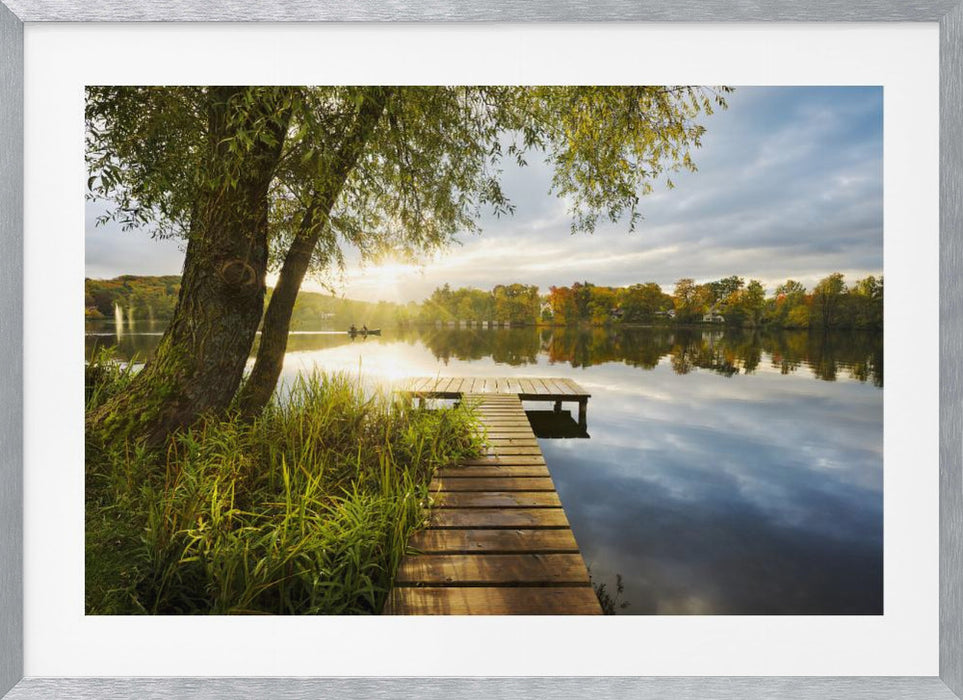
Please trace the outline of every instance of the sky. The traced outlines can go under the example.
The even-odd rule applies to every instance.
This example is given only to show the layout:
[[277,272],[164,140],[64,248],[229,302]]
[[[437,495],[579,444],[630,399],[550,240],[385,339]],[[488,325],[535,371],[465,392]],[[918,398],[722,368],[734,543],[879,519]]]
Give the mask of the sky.
[[[538,285],[542,291],[580,281],[615,286],[654,281],[669,293],[678,279],[689,276],[700,283],[734,275],[760,280],[770,292],[791,277],[810,288],[830,272],[843,272],[848,281],[883,273],[883,94],[882,87],[740,87],[727,97],[729,108],[700,119],[707,129],[701,148],[692,153],[699,171],[673,174],[674,190],[660,184],[639,202],[643,220],[631,234],[626,220],[617,224],[601,223],[594,234],[570,234],[571,217],[565,201],[550,193],[551,170],[538,155],[529,156],[527,168],[505,164],[502,184],[517,209],[511,217],[482,216],[480,234],[460,234],[458,243],[419,266],[397,263],[360,267],[351,254],[345,274],[332,280],[337,295],[371,301],[421,301],[442,284],[486,289],[515,282]],[[183,263],[183,242],[154,240],[148,231],[122,231],[116,225],[94,226],[104,204],[86,202],[86,277],[108,278],[123,274],[180,274]],[[324,290],[317,281],[306,279],[303,290]]]

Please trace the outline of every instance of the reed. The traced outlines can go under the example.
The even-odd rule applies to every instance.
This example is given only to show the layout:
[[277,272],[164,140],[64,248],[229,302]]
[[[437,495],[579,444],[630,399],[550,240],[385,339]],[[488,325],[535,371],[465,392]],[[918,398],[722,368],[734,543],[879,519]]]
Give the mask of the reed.
[[[165,453],[157,455],[119,445],[88,453],[86,531],[87,559],[87,614],[379,614],[412,531],[426,522],[429,482],[436,469],[478,453],[481,447],[471,407],[426,410],[382,390],[365,392],[359,379],[342,374],[315,373],[297,378],[284,400],[275,400],[256,421],[208,417],[170,439]],[[95,400],[111,391],[103,387],[87,395]]]

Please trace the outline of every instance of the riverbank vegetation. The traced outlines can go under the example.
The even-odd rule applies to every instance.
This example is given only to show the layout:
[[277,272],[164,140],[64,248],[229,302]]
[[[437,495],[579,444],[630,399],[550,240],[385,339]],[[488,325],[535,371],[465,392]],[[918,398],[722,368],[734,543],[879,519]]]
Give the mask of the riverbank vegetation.
[[[134,444],[88,445],[86,468],[86,612],[90,614],[190,614],[263,613],[286,614],[379,614],[411,532],[425,522],[429,483],[435,469],[476,453],[480,445],[470,407],[424,410],[383,393],[366,394],[355,379],[342,375],[313,374],[299,378],[281,400],[275,399],[255,421],[242,421],[234,414],[207,417],[172,435],[162,450],[149,451]],[[87,409],[102,405],[131,381],[131,373],[101,355],[88,365]]]
[[[679,279],[670,295],[654,281],[614,287],[579,281],[567,287],[552,287],[542,296],[538,286],[518,283],[497,285],[490,290],[442,285],[420,303],[365,302],[310,292],[300,292],[292,316],[292,330],[325,322],[339,328],[362,322],[372,327],[454,323],[569,326],[718,324],[740,328],[831,329],[882,330],[884,278],[871,275],[847,285],[843,274],[833,273],[820,280],[811,291],[791,278],[768,294],[760,282],[735,276],[699,284],[690,278]],[[138,277],[127,275],[111,280],[86,280],[88,304],[88,319],[103,317],[102,309],[110,310],[114,304],[122,304],[124,319],[132,312],[136,318],[169,318],[155,309],[173,308],[143,303],[161,286],[177,290],[179,277]]]
[[768,295],[760,281],[734,276],[699,284],[690,278],[679,279],[670,295],[653,281],[616,287],[577,282],[567,287],[552,286],[545,297],[540,297],[538,287],[520,284],[500,285],[489,291],[467,288],[452,289],[448,284],[436,289],[420,306],[418,319],[424,323],[473,322],[509,322],[513,325],[597,326],[627,324],[719,324],[744,328],[765,326],[794,329],[818,328],[829,329],[845,328],[880,330],[883,325],[883,279],[869,276],[848,286],[842,273],[833,273],[824,278],[811,290],[791,278]]

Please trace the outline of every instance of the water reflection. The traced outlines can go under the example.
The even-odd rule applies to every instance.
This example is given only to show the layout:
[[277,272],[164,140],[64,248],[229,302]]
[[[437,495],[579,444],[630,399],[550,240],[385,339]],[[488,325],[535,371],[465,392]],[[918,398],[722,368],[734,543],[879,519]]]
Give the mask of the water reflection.
[[[882,614],[883,589],[883,369],[881,336],[861,333],[763,333],[660,328],[580,331],[572,329],[411,329],[355,341],[338,329],[322,328],[290,335],[283,377],[314,367],[361,372],[368,378],[393,379],[408,375],[521,376],[569,376],[591,393],[588,430],[577,436],[577,423],[567,411],[555,415],[545,404],[526,404],[574,534],[596,581],[610,581],[622,573],[627,614]],[[88,326],[87,353],[102,344],[117,345],[121,357],[146,357],[158,343],[162,326],[139,321],[126,324],[120,341],[111,322]]]
[[[443,366],[455,361],[470,362],[484,359],[515,367],[537,364],[541,356],[553,364],[565,364],[581,369],[609,362],[622,362],[633,367],[652,370],[666,357],[677,374],[687,374],[701,368],[727,377],[773,368],[786,375],[805,369],[821,380],[832,381],[845,377],[883,387],[882,335],[858,331],[825,333],[800,331],[764,332],[725,330],[642,328],[611,330],[602,329],[532,328],[502,329],[448,328],[404,329],[385,333],[385,337],[353,338],[341,330],[331,329],[292,332],[288,341],[288,352],[307,352],[354,344],[406,343],[424,345]],[[147,321],[129,322],[125,334],[115,330],[109,322],[89,322],[86,341],[88,356],[95,346],[106,344],[116,346],[118,355],[125,359],[148,356],[159,340],[164,325]]]

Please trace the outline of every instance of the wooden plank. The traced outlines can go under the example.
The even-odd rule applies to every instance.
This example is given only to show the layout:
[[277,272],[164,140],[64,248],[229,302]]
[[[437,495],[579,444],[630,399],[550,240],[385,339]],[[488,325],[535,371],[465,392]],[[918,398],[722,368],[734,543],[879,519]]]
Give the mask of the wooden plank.
[[538,446],[538,441],[531,432],[522,435],[508,436],[496,436],[488,435],[488,442],[493,446]]
[[489,509],[473,508],[471,509],[439,509],[432,512],[429,524],[429,529],[464,528],[484,528],[488,529],[507,528],[533,528],[570,527],[562,508],[525,508],[503,509],[493,508]]
[[536,477],[522,477],[511,475],[503,475],[498,477],[448,476],[434,479],[430,485],[431,492],[442,491],[546,491],[554,492],[555,488],[551,478],[542,476]]
[[533,437],[533,432],[530,427],[506,426],[493,426],[485,425],[486,432],[489,437]]
[[541,614],[558,615],[601,615],[601,608],[592,587],[529,587],[521,588],[499,587],[441,587],[419,588],[405,587],[393,589],[383,614],[396,615],[465,615],[474,614],[497,615],[537,615]]
[[531,492],[520,491],[480,492],[464,492],[443,491],[433,494],[434,499],[433,508],[536,508],[540,507],[561,508],[561,503],[557,493],[541,491]]
[[461,463],[463,467],[486,466],[529,466],[534,465],[543,466],[547,465],[542,454],[536,455],[514,456],[502,456],[494,455],[477,457],[466,460]]
[[493,446],[486,449],[482,454],[493,456],[497,455],[504,456],[527,456],[542,455],[541,450],[536,446]]
[[555,388],[558,393],[571,396],[575,396],[575,393],[571,387],[567,383],[564,378],[553,378],[552,382]]
[[425,553],[507,553],[532,552],[577,553],[579,548],[570,529],[548,529],[542,530],[520,529],[494,530],[463,529],[461,530],[423,530],[414,534],[409,543],[410,548]]
[[565,378],[564,382],[565,381],[572,390],[573,394],[579,396],[590,396],[590,394],[573,380],[569,378]]
[[543,465],[532,465],[510,466],[495,465],[491,466],[483,465],[467,465],[463,466],[441,469],[436,472],[438,478],[455,478],[461,480],[474,480],[492,478],[504,479],[546,478],[550,477],[549,470]]
[[450,385],[448,390],[452,393],[462,393],[462,387],[464,383],[464,378],[458,377],[454,377]]
[[456,554],[440,554],[406,557],[399,566],[395,579],[395,586],[414,585],[488,585],[501,583],[512,584],[544,585],[589,584],[589,577],[581,556],[577,554],[489,554],[470,555]]

